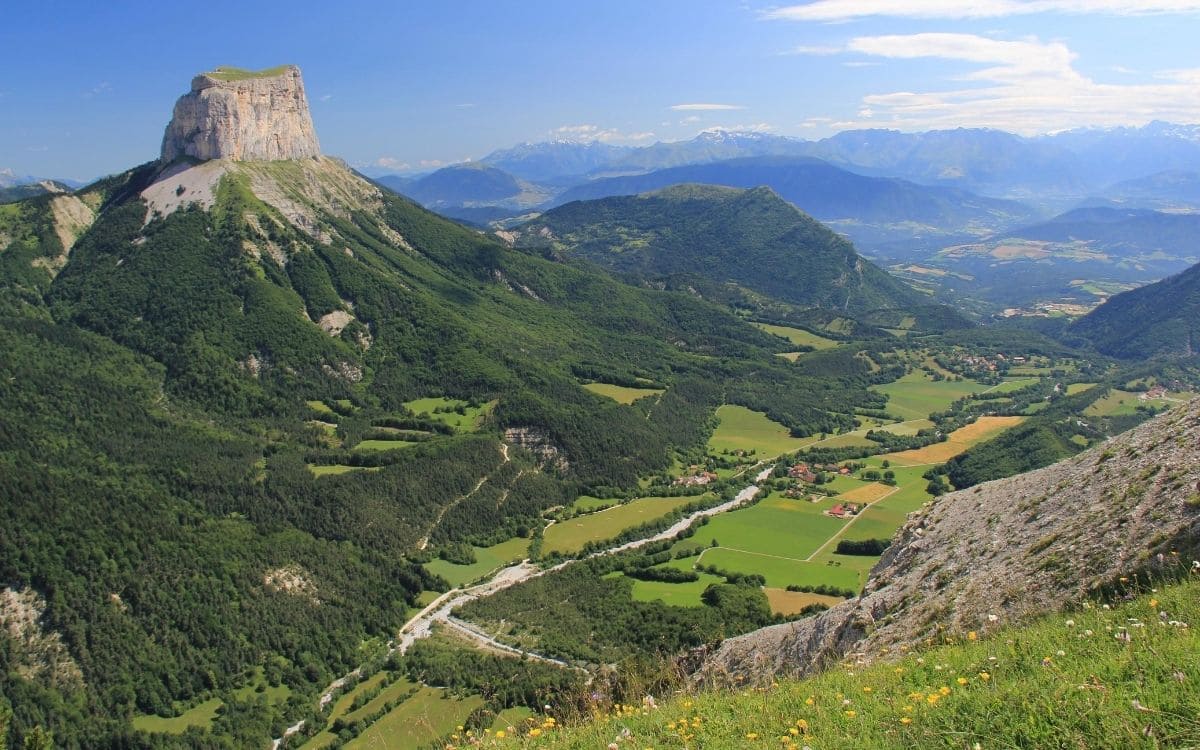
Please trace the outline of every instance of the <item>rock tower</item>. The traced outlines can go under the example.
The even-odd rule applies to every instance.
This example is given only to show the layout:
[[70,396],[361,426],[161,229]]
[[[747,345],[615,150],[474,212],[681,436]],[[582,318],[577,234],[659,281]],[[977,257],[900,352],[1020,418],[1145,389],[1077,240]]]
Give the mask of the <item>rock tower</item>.
[[296,159],[319,156],[320,152],[299,68],[292,65],[256,72],[224,67],[192,79],[191,91],[178,100],[162,143],[161,159],[164,165],[182,156],[201,160],[226,159],[245,161],[262,161]]

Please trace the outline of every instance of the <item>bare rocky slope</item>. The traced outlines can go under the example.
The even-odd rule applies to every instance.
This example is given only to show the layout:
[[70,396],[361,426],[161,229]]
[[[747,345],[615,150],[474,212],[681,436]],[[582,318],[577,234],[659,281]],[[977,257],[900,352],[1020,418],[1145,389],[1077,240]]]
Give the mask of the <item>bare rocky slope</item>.
[[910,516],[870,575],[862,595],[810,619],[766,628],[727,641],[703,660],[695,679],[719,685],[737,680],[768,682],[776,675],[805,675],[844,657],[869,662],[946,635],[983,634],[1006,623],[1074,605],[1093,591],[1139,573],[1188,564],[1200,549],[1200,399],[1169,412],[1076,457],[1043,469],[946,495]]

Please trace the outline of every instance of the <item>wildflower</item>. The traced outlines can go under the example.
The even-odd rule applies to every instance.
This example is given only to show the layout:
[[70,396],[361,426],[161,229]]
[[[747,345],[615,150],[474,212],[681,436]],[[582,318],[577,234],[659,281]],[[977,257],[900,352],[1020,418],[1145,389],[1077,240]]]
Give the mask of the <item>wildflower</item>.
[[903,725],[908,725],[912,723],[912,719],[906,716],[905,717],[901,717],[899,721]]
[[801,731],[807,733],[809,728],[809,724],[807,720],[803,719],[796,720],[796,727]]
[[750,732],[745,735],[746,739],[752,741],[757,740],[759,736],[756,732]]
[[1157,599],[1153,598],[1149,601],[1149,606],[1154,609],[1156,609],[1157,608],[1159,603]]
[[1051,666],[1052,662],[1051,657],[1047,656],[1042,659],[1041,663],[1043,667]]
[[939,693],[943,696],[947,696],[951,694],[951,690],[948,686],[943,686],[939,689]]
[[506,735],[505,731],[503,730],[497,730],[495,734],[496,738],[499,739],[503,739]]
[[977,635],[976,631],[969,631],[967,635],[968,640],[973,641],[977,640]]
[[993,623],[998,621],[998,616],[994,614],[988,614],[987,617],[988,621]]
[[1068,619],[1065,623],[1066,627],[1070,628],[1075,626],[1075,621],[1072,619]]
[[956,681],[960,686],[964,686],[968,684],[968,680],[964,677],[959,676]]
[[1093,631],[1090,629],[1086,629],[1082,632],[1084,636],[1089,636],[1093,635]]
[[926,701],[930,706],[935,706],[939,701],[941,696],[936,693],[932,693],[927,696]]
[[529,736],[535,738],[539,736],[543,731],[539,728],[536,727],[529,730]]
[[990,680],[991,676],[988,672],[984,671],[979,673],[980,679],[986,682]]
[[871,693],[873,689],[869,686],[864,686],[863,688],[863,692],[866,693]]
[[896,667],[894,671],[897,674],[902,674],[905,670],[901,667]]
[[800,732],[798,728],[794,727],[790,727],[788,730],[789,734],[793,736],[798,736]]
[[847,710],[843,713],[849,718],[855,718],[856,716],[856,711],[852,710]]
[[805,701],[805,704],[809,706],[813,706],[815,702],[813,697],[809,696]]
[[1056,652],[1056,656],[1061,657],[1065,656],[1065,651],[1060,649]]

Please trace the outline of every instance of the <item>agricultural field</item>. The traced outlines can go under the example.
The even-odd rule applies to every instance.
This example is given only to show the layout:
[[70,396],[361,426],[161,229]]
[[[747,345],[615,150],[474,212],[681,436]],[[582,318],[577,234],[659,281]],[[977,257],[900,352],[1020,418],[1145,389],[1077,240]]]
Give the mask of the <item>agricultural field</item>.
[[[424,416],[452,427],[456,432],[472,432],[478,429],[484,417],[491,413],[497,402],[492,401],[473,408],[465,401],[440,397],[424,398],[404,403],[404,407],[418,416]],[[458,413],[460,407],[463,413]]]
[[425,569],[444,578],[453,586],[460,586],[477,580],[497,569],[524,559],[528,551],[530,540],[518,537],[490,547],[474,547],[476,562],[470,565],[461,565],[438,559],[424,564]]
[[945,442],[935,443],[922,448],[889,454],[888,458],[895,465],[915,465],[940,464],[962,453],[975,444],[996,436],[1024,420],[1021,416],[985,416],[979,418],[973,423],[952,432]]
[[1074,383],[1067,385],[1066,390],[1067,395],[1074,395],[1089,390],[1097,385],[1097,383]]
[[417,444],[417,442],[402,440],[374,439],[367,439],[359,442],[353,448],[354,451],[384,451],[410,447]]
[[225,704],[218,698],[212,698],[197,705],[183,712],[175,717],[163,717],[152,715],[145,715],[135,716],[132,720],[133,729],[150,733],[182,734],[192,727],[204,729],[210,728],[219,710]]
[[819,350],[838,346],[839,342],[829,339],[799,328],[761,323],[754,323],[757,327],[766,332],[785,338],[793,344],[799,346],[804,346]]
[[744,452],[758,458],[772,458],[782,454],[798,450],[816,441],[812,438],[793,438],[786,427],[769,419],[765,414],[738,405],[722,405],[716,413],[720,423],[708,441],[709,454]]
[[795,592],[780,588],[765,588],[764,592],[774,613],[784,615],[792,615],[800,613],[807,607],[817,603],[831,608],[845,600],[843,598],[805,592]]
[[[661,601],[668,605],[698,607],[703,605],[701,598],[703,591],[710,585],[724,582],[722,577],[699,572],[699,580],[695,582],[673,583],[632,579],[633,587],[632,596],[635,601]],[[686,558],[679,560],[675,560],[658,567],[671,567],[683,570],[691,570],[696,558]],[[620,572],[609,575],[621,576]]]
[[333,465],[324,465],[308,464],[308,468],[315,477],[319,477],[333,475],[339,475],[359,471],[378,471],[381,467],[367,467],[335,464]]
[[589,542],[597,542],[615,538],[627,529],[655,520],[699,499],[694,497],[650,497],[634,500],[612,508],[550,525],[544,532],[543,548],[547,554],[555,552],[570,554],[578,552]]
[[[1141,399],[1142,393],[1119,390],[1113,389],[1106,395],[1092,403],[1084,412],[1084,416],[1126,416],[1136,414],[1138,406],[1149,407],[1160,409],[1170,406],[1173,402],[1165,398],[1157,399]],[[1185,394],[1184,399],[1192,394]]]
[[999,384],[988,388],[982,392],[991,393],[1010,393],[1018,391],[1033,385],[1039,382],[1039,378],[1033,377],[1020,377],[1005,380]]
[[582,386],[587,390],[598,395],[606,397],[623,404],[630,404],[642,398],[660,395],[665,390],[656,388],[637,388],[604,383],[589,383]]
[[[442,689],[423,687],[420,690],[366,729],[356,738],[345,745],[348,750],[406,750],[427,745],[454,731],[473,710],[483,705],[483,699],[477,695],[464,698],[449,697]],[[351,713],[345,719],[353,720]]]
[[985,386],[970,380],[956,381],[945,380],[935,381],[923,371],[914,371],[891,383],[879,386],[871,386],[872,390],[889,396],[886,411],[904,419],[925,419],[932,413],[944,410],[956,400],[968,395],[986,390]]
[[[803,499],[789,499],[778,493],[773,493],[765,499],[749,507],[721,514],[711,519],[709,523],[698,528],[693,536],[678,543],[676,549],[710,545],[715,540],[723,548],[730,548],[765,555],[796,559],[803,559],[814,551],[844,525],[845,521],[823,514],[840,499],[826,499],[816,503]],[[706,550],[702,557],[703,562],[713,564],[708,556],[718,549]]]

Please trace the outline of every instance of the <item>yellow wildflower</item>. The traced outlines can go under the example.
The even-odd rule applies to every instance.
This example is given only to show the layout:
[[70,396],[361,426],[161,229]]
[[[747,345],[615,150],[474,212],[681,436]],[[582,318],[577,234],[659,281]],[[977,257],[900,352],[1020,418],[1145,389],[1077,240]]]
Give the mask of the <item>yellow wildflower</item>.
[[759,735],[754,732],[750,732],[745,735],[746,739],[752,741],[757,740]]
[[871,693],[873,689],[869,686],[864,686],[862,689],[864,693]]
[[991,675],[987,671],[978,673],[981,680],[986,681],[990,680]]
[[912,719],[909,717],[905,716],[900,718],[900,723],[903,725],[908,725],[912,723]]
[[939,693],[943,696],[947,696],[951,694],[951,689],[946,686],[942,686],[939,690]]
[[1153,598],[1149,601],[1149,606],[1152,608],[1157,608],[1158,604],[1158,600]]
[[970,631],[967,636],[968,640],[973,641],[977,640],[977,635],[976,631]]
[[968,680],[964,677],[958,677],[956,681],[960,686],[964,686],[968,684]]
[[505,731],[503,730],[497,730],[495,734],[496,738],[499,739],[503,739],[506,735]]
[[936,705],[940,699],[941,696],[935,693],[931,693],[926,699],[927,703],[931,706]]
[[814,705],[815,702],[813,697],[809,696],[805,701],[806,705],[810,706]]
[[792,727],[788,729],[789,734],[793,736],[797,736],[799,734],[799,730],[795,727]]
[[803,719],[796,720],[796,725],[798,729],[804,732],[807,732],[809,728],[809,724],[807,720]]
[[847,710],[843,713],[849,718],[855,718],[856,716],[856,711],[854,710]]

